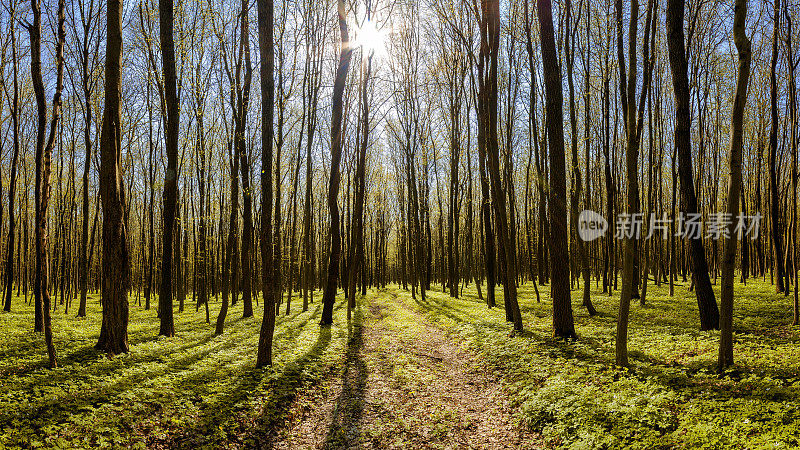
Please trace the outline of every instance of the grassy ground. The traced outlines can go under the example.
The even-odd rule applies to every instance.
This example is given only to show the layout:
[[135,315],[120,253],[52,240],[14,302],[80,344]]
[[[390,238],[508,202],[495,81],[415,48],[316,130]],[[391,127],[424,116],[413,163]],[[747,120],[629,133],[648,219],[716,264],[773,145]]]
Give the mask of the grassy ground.
[[[159,338],[155,311],[132,307],[129,331],[131,353],[110,360],[92,349],[99,331],[100,313],[96,298],[90,298],[88,316],[82,320],[56,312],[53,325],[61,368],[47,370],[43,336],[32,332],[32,308],[16,298],[11,313],[0,313],[0,447],[83,447],[94,446],[170,448],[278,446],[295,448],[409,444],[432,448],[447,448],[448,442],[475,445],[472,434],[493,439],[480,425],[508,409],[516,427],[536,436],[535,442],[546,447],[599,448],[798,448],[800,439],[800,330],[791,327],[790,302],[764,282],[738,285],[734,319],[736,368],[721,377],[714,373],[719,332],[699,332],[696,299],[679,286],[673,299],[665,287],[649,287],[647,306],[632,305],[630,336],[631,370],[613,368],[613,344],[617,298],[593,291],[593,301],[601,314],[590,319],[580,305],[580,291],[572,292],[578,341],[564,342],[552,339],[548,287],[541,288],[542,302],[538,304],[531,284],[520,286],[521,305],[526,331],[522,336],[511,336],[502,309],[488,310],[469,288],[459,300],[431,290],[425,301],[393,286],[384,292],[371,291],[348,327],[340,300],[330,332],[317,326],[321,305],[277,319],[274,368],[257,371],[254,367],[260,317],[241,320],[241,303],[231,310],[224,335],[215,338],[202,310],[176,314],[177,338]],[[516,446],[528,449],[533,441],[509,441],[513,428],[504,421],[487,429],[505,428],[505,433],[479,447]],[[497,388],[486,405],[469,405],[472,389],[482,393]],[[479,415],[489,405],[499,404],[498,397],[509,401],[497,414]],[[219,305],[212,302],[212,319]],[[283,427],[295,434],[289,440]]]
[[215,338],[213,325],[206,324],[204,312],[195,313],[193,307],[175,315],[177,336],[171,339],[159,338],[156,311],[131,307],[129,331],[130,354],[110,359],[92,349],[99,333],[100,311],[96,298],[90,298],[86,319],[80,319],[58,312],[52,317],[60,368],[47,370],[43,336],[32,332],[33,309],[20,299],[14,302],[12,313],[0,313],[0,447],[78,447],[101,446],[192,448],[203,446],[214,447],[223,442],[230,446],[248,447],[268,441],[271,430],[282,421],[295,394],[321,378],[343,358],[348,332],[341,302],[336,305],[334,327],[326,330],[317,326],[322,304],[312,303],[308,312],[300,313],[297,303],[293,315],[278,317],[275,338],[275,364],[273,368],[258,371],[254,366],[261,317],[241,319],[241,302],[230,311],[224,334]]
[[[613,369],[617,299],[594,291],[592,299],[600,315],[590,318],[583,307],[574,306],[578,341],[566,343],[551,338],[549,288],[540,289],[543,301],[537,304],[531,284],[520,287],[521,307],[526,329],[521,337],[507,337],[510,327],[504,323],[504,312],[500,309],[488,310],[471,290],[457,301],[440,292],[430,292],[426,301],[403,294],[399,298],[423,313],[430,320],[468,342],[494,368],[502,373],[518,408],[518,419],[541,434],[549,446],[580,448],[613,448],[624,446],[635,448],[727,448],[798,448],[800,444],[800,332],[791,326],[791,305],[788,299],[775,294],[772,285],[754,281],[745,286],[737,285],[734,318],[736,368],[720,378],[714,371],[718,348],[719,332],[700,332],[695,296],[678,286],[674,298],[669,297],[667,287],[650,287],[646,306],[632,305],[630,331],[631,370]],[[573,305],[580,305],[580,291],[573,291]]]
[[467,349],[465,342],[427,320],[411,306],[398,299],[399,293],[394,289],[389,289],[369,298],[369,303],[356,312],[362,324],[348,345],[347,356],[340,377],[329,377],[320,388],[300,396],[297,403],[303,406],[292,408],[292,420],[281,428],[276,447],[280,449],[342,448],[353,449],[456,449],[539,448],[543,445],[538,434],[531,432],[515,419],[507,387],[500,379],[500,373],[488,367],[479,355]]

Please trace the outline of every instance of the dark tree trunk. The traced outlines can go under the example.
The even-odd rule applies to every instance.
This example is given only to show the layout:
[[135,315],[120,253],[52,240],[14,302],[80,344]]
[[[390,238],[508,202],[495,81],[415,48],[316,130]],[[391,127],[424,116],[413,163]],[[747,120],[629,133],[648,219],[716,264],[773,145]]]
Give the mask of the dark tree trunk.
[[346,79],[352,54],[349,41],[344,0],[338,0],[338,21],[341,38],[341,47],[338,65],[334,82],[332,107],[331,152],[331,166],[329,186],[327,201],[330,217],[330,245],[327,276],[323,298],[323,310],[321,318],[321,325],[332,325],[332,316],[336,293],[339,274],[339,260],[341,253],[341,236],[339,210],[337,201],[340,182],[340,165],[343,142],[342,130],[343,110],[343,97]]
[[[5,277],[6,289],[4,293],[4,311],[11,312],[11,303],[13,283],[13,263],[15,259],[13,254],[15,235],[15,217],[14,205],[16,182],[16,177],[20,144],[19,113],[20,109],[19,100],[19,91],[18,68],[16,33],[16,27],[12,26],[10,31],[11,35],[12,56],[13,64],[13,102],[11,110],[11,114],[13,133],[13,156],[10,176],[9,189],[9,233],[6,260]],[[10,9],[10,16],[13,21],[16,17],[16,2],[11,2]]]
[[[349,253],[347,297],[348,301],[348,320],[352,310],[355,306],[356,280],[361,266],[364,262],[362,242],[364,238],[363,233],[365,187],[366,189],[365,176],[366,154],[369,141],[369,105],[368,90],[372,67],[372,53],[367,58],[366,66],[363,75],[361,89],[361,110],[362,114],[360,127],[361,131],[361,140],[357,157],[355,180],[355,201],[351,223],[351,235]],[[369,21],[370,13],[369,7],[366,13]]]
[[[733,35],[738,53],[738,75],[732,115],[730,158],[730,180],[726,211],[734,218],[738,216],[742,181],[742,158],[744,113],[750,72],[751,44],[745,33],[747,10],[747,0],[737,0],[734,9]],[[738,238],[735,231],[736,221],[732,220],[728,227],[729,237],[724,248],[722,272],[722,282],[720,298],[721,308],[719,321],[720,329],[720,342],[718,364],[718,370],[722,371],[728,366],[733,365],[733,336],[732,332],[733,312],[733,288],[736,253]]]
[[104,114],[101,131],[100,149],[101,153],[100,174],[100,192],[103,205],[103,249],[102,294],[103,317],[99,340],[95,347],[111,355],[127,352],[128,301],[127,294],[130,287],[130,266],[126,225],[124,220],[125,202],[120,161],[121,147],[120,85],[121,79],[122,43],[121,20],[123,7],[121,0],[108,0],[107,15],[107,29]]
[[58,37],[55,56],[56,62],[56,89],[53,97],[49,136],[45,142],[47,107],[41,69],[41,7],[40,0],[31,0],[31,8],[34,16],[33,23],[29,28],[31,47],[31,67],[32,79],[37,106],[38,120],[36,148],[36,162],[35,208],[36,270],[35,289],[37,297],[41,303],[41,311],[50,369],[57,367],[57,359],[53,341],[50,306],[50,262],[48,256],[48,211],[51,189],[50,181],[52,154],[55,143],[57,129],[61,114],[61,95],[63,87],[64,50],[65,32],[64,26],[65,18],[65,0],[59,0],[58,9]]
[[272,364],[272,345],[275,323],[274,289],[273,282],[272,200],[272,149],[274,93],[275,87],[273,75],[274,65],[273,31],[274,9],[272,0],[258,0],[257,6],[260,65],[260,86],[263,99],[261,113],[262,127],[261,138],[262,150],[261,161],[262,169],[261,174],[262,194],[260,239],[262,262],[262,291],[264,307],[264,314],[260,332],[256,366],[261,367]]
[[175,235],[175,224],[178,192],[177,169],[179,121],[179,104],[173,34],[173,0],[159,0],[159,22],[164,78],[164,86],[166,105],[166,143],[167,165],[164,185],[163,204],[163,210],[161,284],[159,295],[159,310],[160,324],[159,335],[171,337],[175,335],[173,313],[173,277],[172,273],[173,243]]
[[780,33],[780,0],[775,0],[773,14],[774,19],[770,74],[770,86],[771,126],[769,140],[769,150],[768,161],[769,171],[770,219],[772,238],[776,289],[778,293],[788,292],[788,288],[784,282],[784,273],[785,267],[784,263],[782,218],[780,208],[778,179],[779,171],[777,167],[778,147],[778,129],[780,125],[779,121],[777,99],[777,75],[778,45]]
[[552,277],[551,294],[553,302],[553,329],[555,337],[576,338],[570,294],[570,267],[564,262],[569,261],[567,240],[566,179],[563,122],[563,97],[561,85],[561,72],[556,50],[552,16],[551,0],[538,0],[537,8],[541,37],[541,47],[545,81],[547,133],[549,143],[550,179],[549,205],[550,209],[550,263],[553,273]]
[[[252,317],[253,313],[252,288],[252,259],[251,250],[253,242],[252,189],[250,182],[250,166],[246,146],[246,127],[252,72],[249,41],[249,22],[248,18],[249,3],[245,0],[242,3],[242,38],[244,52],[245,76],[238,114],[240,132],[234,135],[235,150],[240,160],[240,172],[242,188],[243,212],[242,244],[241,251],[241,284],[243,307],[243,318]],[[259,21],[259,30],[261,25]]]
[[[479,98],[482,98],[483,120],[481,126],[485,128],[486,147],[488,158],[488,167],[491,180],[492,202],[495,215],[504,287],[504,299],[507,315],[513,321],[515,331],[520,332],[524,329],[517,299],[515,254],[512,233],[507,211],[506,194],[502,185],[499,162],[497,118],[498,102],[498,61],[500,30],[499,0],[482,0],[483,18],[481,28],[481,57],[479,65],[489,72],[484,72],[479,68],[482,77]],[[488,62],[488,67],[484,66]]]
[[[685,214],[689,215],[699,213],[692,172],[691,138],[690,129],[691,123],[689,99],[690,95],[687,71],[688,67],[684,41],[684,2],[680,0],[668,0],[666,18],[666,23],[670,65],[672,74],[676,109],[675,134],[675,143],[678,155],[678,169],[681,187],[681,203]],[[719,312],[710,281],[706,259],[700,236],[688,239],[691,252],[692,275],[694,281],[700,315],[701,330],[717,329],[719,325]]]

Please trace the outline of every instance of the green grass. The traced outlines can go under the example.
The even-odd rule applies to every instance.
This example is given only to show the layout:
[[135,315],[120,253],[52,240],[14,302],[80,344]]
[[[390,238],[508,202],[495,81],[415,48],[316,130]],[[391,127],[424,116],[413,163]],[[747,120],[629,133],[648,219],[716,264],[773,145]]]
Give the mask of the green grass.
[[[480,364],[500,374],[511,396],[519,423],[539,433],[548,446],[570,448],[800,448],[800,330],[791,327],[791,303],[766,283],[758,281],[736,286],[734,322],[736,367],[719,377],[715,372],[719,332],[700,332],[695,296],[681,286],[671,298],[666,287],[649,286],[647,306],[632,305],[630,331],[631,369],[613,367],[617,298],[593,291],[593,300],[600,314],[590,318],[580,304],[580,291],[572,291],[578,340],[566,342],[552,338],[548,287],[540,287],[543,302],[537,303],[530,283],[519,288],[525,333],[514,336],[501,308],[489,310],[470,288],[458,300],[438,291],[429,291],[426,302],[392,286],[387,293],[370,292],[365,305],[378,295],[399,294],[393,301],[406,303],[476,353]],[[130,353],[110,359],[92,349],[99,331],[101,315],[96,296],[90,298],[87,318],[64,315],[61,306],[52,319],[60,368],[48,370],[42,333],[32,333],[33,311],[22,299],[14,299],[13,313],[0,313],[0,447],[248,447],[269,442],[270,432],[291,418],[290,406],[300,393],[317,387],[319,381],[343,375],[349,340],[365,315],[358,311],[348,328],[341,298],[336,305],[334,325],[329,332],[317,325],[322,308],[318,300],[303,314],[296,300],[293,315],[277,318],[274,367],[258,371],[254,368],[261,307],[254,318],[241,319],[241,303],[231,309],[223,336],[215,337],[203,311],[176,313],[176,338],[159,338],[157,314],[132,305],[129,330]],[[381,324],[387,336],[375,345],[392,346],[392,336],[410,340],[420,331],[415,316],[390,305]],[[408,359],[387,362],[368,360],[368,370],[385,370],[411,386],[424,384],[428,375]],[[370,424],[364,431],[384,437],[382,424]],[[451,423],[445,404],[437,423]],[[212,320],[220,305],[212,301]],[[314,405],[294,405],[302,410]]]
[[[64,316],[62,307],[53,315],[53,326],[60,367],[54,370],[46,369],[46,351],[41,333],[33,333],[33,308],[20,299],[15,299],[12,313],[0,313],[0,447],[148,447],[152,446],[215,447],[221,444],[248,447],[268,439],[270,431],[284,420],[290,403],[298,392],[324,377],[342,359],[347,343],[348,329],[341,302],[337,302],[334,327],[326,329],[318,326],[322,303],[316,301],[304,314],[296,300],[293,314],[277,318],[274,351],[275,359],[273,368],[255,369],[255,360],[262,309],[257,307],[257,317],[242,319],[241,302],[230,310],[224,334],[215,338],[213,324],[206,324],[204,310],[195,314],[193,306],[175,316],[177,337],[160,339],[155,308],[148,311],[131,305],[129,331],[130,353],[110,359],[92,349],[99,332],[101,313],[96,297],[90,297],[87,318]],[[212,302],[212,313],[219,305]]]
[[503,373],[517,407],[518,420],[540,433],[552,447],[579,448],[797,448],[800,444],[800,333],[791,327],[791,300],[775,294],[772,285],[758,281],[736,286],[734,321],[736,368],[719,377],[714,371],[718,350],[719,332],[700,332],[696,298],[683,287],[676,287],[675,297],[669,297],[667,286],[649,286],[647,306],[632,305],[629,342],[631,369],[614,368],[614,342],[618,297],[592,292],[592,299],[600,314],[591,318],[580,305],[581,291],[572,291],[578,341],[566,342],[552,338],[551,307],[548,287],[540,288],[542,302],[537,304],[531,283],[521,286],[519,293],[525,328],[523,336],[510,337],[502,308],[488,309],[473,290],[465,290],[463,298],[453,299],[443,293],[430,291],[425,302],[404,292],[399,298],[426,315],[431,321],[463,338],[491,367]]

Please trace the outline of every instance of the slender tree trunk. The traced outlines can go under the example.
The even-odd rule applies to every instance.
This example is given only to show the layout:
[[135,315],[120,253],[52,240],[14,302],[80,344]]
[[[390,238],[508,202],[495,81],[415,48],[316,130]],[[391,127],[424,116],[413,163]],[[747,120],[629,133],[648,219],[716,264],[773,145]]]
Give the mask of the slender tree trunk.
[[777,99],[777,76],[778,44],[780,33],[780,0],[775,0],[773,14],[774,19],[770,74],[770,89],[771,125],[769,141],[770,145],[768,161],[769,170],[770,220],[772,236],[776,291],[780,293],[788,292],[788,286],[784,285],[783,235],[778,186],[778,180],[779,172],[777,167],[778,147],[778,133],[779,121]]
[[[737,0],[734,9],[733,35],[738,53],[738,74],[732,114],[730,158],[730,177],[726,211],[734,218],[738,216],[742,181],[742,159],[744,112],[746,101],[750,70],[751,44],[745,33],[747,10],[747,0]],[[733,364],[733,335],[732,331],[733,313],[733,288],[736,251],[737,243],[739,238],[736,234],[736,220],[732,220],[728,227],[729,235],[724,248],[722,272],[722,282],[720,298],[720,342],[718,364],[718,369],[721,373],[726,367]]]
[[[691,122],[689,101],[690,97],[684,39],[684,2],[680,0],[668,0],[666,18],[667,37],[669,50],[669,58],[673,81],[676,110],[675,133],[675,143],[678,155],[678,169],[681,186],[681,202],[683,210],[687,216],[699,213],[692,173],[691,138],[690,130]],[[700,314],[701,330],[717,329],[719,325],[719,313],[710,281],[705,254],[700,236],[688,237],[691,253],[692,272]]]
[[272,364],[272,345],[275,323],[274,289],[273,282],[272,201],[272,170],[273,108],[275,87],[273,75],[274,67],[274,50],[273,46],[274,22],[274,12],[273,0],[258,0],[257,5],[260,66],[260,86],[262,97],[261,119],[262,123],[261,140],[262,149],[261,158],[262,169],[261,174],[262,193],[260,239],[262,262],[262,292],[264,307],[264,313],[260,333],[256,366],[261,367]]
[[50,197],[50,183],[52,154],[55,144],[56,134],[61,114],[61,95],[63,87],[64,52],[65,31],[64,27],[65,17],[65,0],[59,0],[58,9],[58,37],[56,45],[56,89],[53,97],[49,136],[45,139],[47,107],[41,69],[41,7],[40,0],[31,0],[31,8],[34,16],[33,23],[29,28],[31,47],[31,69],[33,85],[37,104],[38,122],[36,148],[36,237],[36,273],[35,288],[41,303],[41,310],[50,368],[58,367],[52,332],[50,306],[50,262],[48,256],[48,209]]
[[[566,30],[565,37],[567,41],[566,47],[567,51],[567,78],[569,93],[569,103],[571,134],[572,174],[573,189],[570,198],[570,207],[572,231],[571,235],[576,241],[576,248],[584,283],[583,303],[590,315],[596,314],[590,295],[590,284],[589,261],[585,242],[578,235],[579,204],[582,194],[581,174],[578,164],[578,144],[577,115],[575,101],[573,72],[576,32],[571,28],[572,8],[571,1],[567,0],[566,9]],[[578,9],[582,9],[581,4]]]
[[[240,127],[240,132],[235,135],[234,139],[236,152],[239,158],[243,206],[243,220],[241,258],[241,284],[243,307],[243,318],[252,317],[253,313],[252,287],[252,259],[251,250],[253,242],[252,189],[250,182],[250,166],[247,155],[245,134],[247,129],[246,124],[247,120],[252,72],[249,41],[249,23],[248,16],[249,4],[247,0],[242,0],[242,22],[241,39],[244,53],[245,75],[243,90],[241,95],[239,115]],[[266,145],[271,148],[271,141],[262,141],[262,145]],[[259,19],[259,33],[261,32],[261,19]],[[267,225],[262,222],[262,228]],[[267,6],[259,6],[259,9]],[[262,38],[259,34],[259,42]]]
[[343,142],[342,130],[343,110],[343,97],[346,79],[352,54],[349,41],[344,0],[337,0],[338,21],[341,38],[341,47],[338,65],[334,82],[333,92],[331,142],[331,167],[328,196],[327,200],[330,217],[330,245],[327,278],[323,295],[323,310],[321,320],[322,325],[332,325],[332,316],[336,293],[339,274],[339,261],[341,253],[341,236],[339,210],[337,201],[340,182],[340,165]]
[[223,333],[224,329],[224,325],[228,311],[228,296],[237,288],[234,281],[239,273],[236,268],[238,224],[238,203],[239,195],[238,172],[238,159],[232,149],[233,145],[233,139],[231,139],[229,147],[231,174],[231,209],[228,232],[227,241],[224,252],[222,276],[222,301],[221,308],[216,321],[215,335],[219,335]]
[[[369,140],[369,102],[368,91],[372,68],[372,52],[367,57],[364,69],[361,87],[361,140],[357,157],[355,180],[355,201],[351,223],[351,235],[348,262],[348,290],[347,294],[348,302],[348,319],[355,305],[356,281],[361,265],[365,263],[363,255],[363,247],[358,252],[363,235],[365,188],[365,174],[366,156]],[[370,11],[368,6],[366,20],[370,20]]]
[[[13,156],[10,176],[9,189],[9,225],[8,242],[5,273],[6,289],[4,293],[4,311],[11,312],[11,305],[13,282],[13,265],[14,259],[13,254],[15,235],[14,199],[15,199],[16,178],[20,144],[19,113],[20,109],[19,100],[19,90],[17,48],[16,35],[16,26],[10,26],[13,67],[13,101],[11,114],[13,133]],[[12,21],[16,19],[16,0],[10,3],[10,17]]]

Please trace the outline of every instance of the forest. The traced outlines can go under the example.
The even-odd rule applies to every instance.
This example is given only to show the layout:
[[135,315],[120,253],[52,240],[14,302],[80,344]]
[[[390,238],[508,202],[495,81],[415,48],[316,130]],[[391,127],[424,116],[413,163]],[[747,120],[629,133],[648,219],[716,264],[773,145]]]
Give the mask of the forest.
[[800,2],[791,0],[0,0],[0,448],[388,448],[431,449],[800,448],[800,307],[798,285],[798,67],[800,63]]

